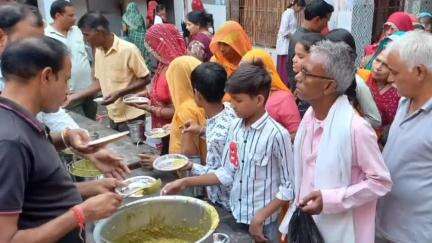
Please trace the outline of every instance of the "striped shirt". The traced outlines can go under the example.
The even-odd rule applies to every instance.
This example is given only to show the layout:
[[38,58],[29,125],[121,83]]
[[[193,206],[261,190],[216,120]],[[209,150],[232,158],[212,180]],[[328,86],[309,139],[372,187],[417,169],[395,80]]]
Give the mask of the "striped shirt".
[[[287,130],[269,116],[267,111],[263,116],[249,127],[244,126],[243,119],[235,119],[232,124],[228,133],[227,141],[224,149],[223,160],[223,166],[214,172],[223,185],[232,185],[232,189],[230,193],[230,204],[233,215],[239,223],[250,224],[255,214],[266,206],[275,198],[285,201],[293,200],[294,194],[288,166],[293,163],[293,157],[292,146],[290,136]],[[265,225],[275,221],[278,217],[278,212],[276,212],[265,221]],[[233,161],[233,157],[237,156],[237,160]],[[235,152],[233,154],[233,147],[236,147]]]
[[[233,120],[237,117],[233,109],[227,103],[221,112],[213,117],[207,119],[206,133],[207,151],[206,165],[194,164],[192,170],[192,174],[195,176],[206,174],[210,171],[218,169],[222,166],[222,155],[229,129]],[[212,186],[207,187],[207,194],[209,199],[214,203],[220,204],[227,209],[229,209],[229,193],[232,188],[222,185]]]

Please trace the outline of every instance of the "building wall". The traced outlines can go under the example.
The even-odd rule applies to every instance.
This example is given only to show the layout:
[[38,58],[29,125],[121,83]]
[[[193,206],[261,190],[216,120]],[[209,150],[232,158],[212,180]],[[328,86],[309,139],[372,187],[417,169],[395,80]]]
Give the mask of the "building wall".
[[223,23],[227,21],[227,9],[225,3],[220,3],[216,4],[204,4],[204,6],[207,12],[213,14],[214,24],[214,28],[217,30]]
[[185,1],[183,0],[174,0],[174,10],[175,20],[175,24],[180,31],[181,29],[181,24],[183,20],[184,22],[185,10]]
[[333,14],[329,23],[329,29],[343,28],[351,32],[356,41],[357,55],[358,57],[355,63],[359,64],[362,56],[363,56],[363,50],[366,45],[370,44],[372,36],[372,31],[374,15],[374,0],[326,0],[334,6],[335,10]]
[[[88,0],[88,9],[86,0],[72,0],[77,12],[77,17],[78,19],[88,11],[100,11],[106,16],[110,23],[110,30],[118,35],[122,34],[121,33],[121,13],[120,2],[117,0]],[[38,0],[39,9],[42,15],[47,23],[52,23],[52,19],[49,13],[51,5],[55,0]]]
[[432,12],[432,1],[430,0],[406,0],[405,5],[405,11],[412,13],[417,14],[421,12]]
[[42,15],[47,23],[52,23],[52,17],[51,19],[49,12],[50,12],[50,8],[51,4],[56,0],[38,0],[38,3],[39,9]]
[[[204,6],[205,9],[208,13],[213,14],[214,24],[214,28],[217,30],[226,20],[227,22],[227,2],[231,1],[229,0],[203,0]],[[183,2],[184,7],[183,20],[188,12],[192,11],[191,5],[192,1],[193,0],[182,0],[178,2]]]

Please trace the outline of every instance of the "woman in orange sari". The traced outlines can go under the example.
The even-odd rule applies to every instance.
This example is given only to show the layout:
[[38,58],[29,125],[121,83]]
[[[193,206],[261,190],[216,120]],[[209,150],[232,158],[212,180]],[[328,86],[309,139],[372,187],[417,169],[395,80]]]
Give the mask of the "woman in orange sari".
[[228,21],[223,24],[215,34],[211,43],[210,44],[210,49],[214,56],[213,56],[211,60],[220,64],[224,67],[227,72],[228,76],[231,76],[238,67],[242,58],[246,53],[252,49],[252,44],[248,36],[245,31],[240,24],[234,21]]

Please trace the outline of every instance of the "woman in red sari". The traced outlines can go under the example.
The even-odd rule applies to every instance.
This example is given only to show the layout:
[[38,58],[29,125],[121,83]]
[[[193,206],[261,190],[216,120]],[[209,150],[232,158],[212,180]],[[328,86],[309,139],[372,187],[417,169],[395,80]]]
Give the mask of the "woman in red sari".
[[387,65],[387,53],[388,52],[384,51],[376,57],[373,63],[373,68],[371,72],[366,77],[365,82],[369,87],[376,104],[381,115],[382,125],[377,131],[379,136],[381,137],[386,135],[389,128],[395,117],[399,102],[400,96],[396,88],[392,84],[391,79],[389,81],[390,71]]
[[154,56],[158,61],[158,66],[152,81],[152,89],[150,93],[146,91],[138,95],[150,97],[151,105],[134,105],[137,107],[146,110],[152,114],[152,128],[159,128],[170,123],[174,113],[174,108],[172,104],[165,73],[171,61],[178,57],[186,54],[186,48],[185,43],[181,35],[175,26],[171,24],[159,24],[151,27],[147,32],[145,39],[145,44],[147,48]]
[[383,30],[380,38],[377,43],[372,44],[365,47],[365,56],[368,57],[372,56],[377,50],[379,46],[379,43],[384,39],[390,36],[396,32],[401,31],[405,32],[409,31],[414,30],[414,27],[411,19],[408,13],[402,12],[396,12],[389,16],[389,17],[383,27]]
[[[158,62],[158,66],[152,81],[152,88],[151,92],[145,91],[137,95],[149,97],[151,101],[150,105],[134,105],[135,107],[143,109],[151,113],[152,119],[152,128],[160,128],[171,123],[175,111],[170,94],[166,77],[166,72],[170,63],[176,58],[180,56],[186,55],[186,46],[183,37],[174,25],[170,24],[158,24],[152,26],[147,32],[145,39],[146,48],[151,52]],[[152,168],[152,163],[155,158],[154,156],[140,153],[141,163],[145,168]],[[162,138],[161,154],[166,154],[168,151],[169,137]]]

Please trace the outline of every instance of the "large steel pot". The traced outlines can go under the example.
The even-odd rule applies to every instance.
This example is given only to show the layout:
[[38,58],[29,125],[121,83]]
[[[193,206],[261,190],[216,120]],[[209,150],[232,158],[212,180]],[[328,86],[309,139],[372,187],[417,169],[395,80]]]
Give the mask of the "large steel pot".
[[209,204],[201,200],[194,198],[182,196],[161,196],[138,200],[127,204],[119,209],[119,211],[109,218],[102,220],[97,223],[93,234],[94,238],[97,243],[108,243],[127,233],[144,227],[156,219],[163,219],[164,223],[168,225],[177,225],[195,227],[201,227],[206,232],[198,242],[212,242],[211,235],[217,227],[219,223],[219,217],[215,208]]

